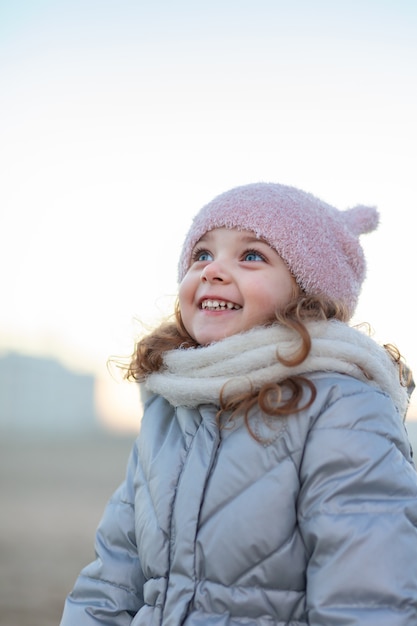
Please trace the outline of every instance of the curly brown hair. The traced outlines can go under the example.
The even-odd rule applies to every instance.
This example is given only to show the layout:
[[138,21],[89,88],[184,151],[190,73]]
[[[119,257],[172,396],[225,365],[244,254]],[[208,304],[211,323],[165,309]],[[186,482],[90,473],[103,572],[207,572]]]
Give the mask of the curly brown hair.
[[[227,413],[229,422],[242,414],[250,434],[259,441],[259,436],[254,432],[249,419],[251,409],[258,405],[264,415],[269,418],[286,416],[309,407],[315,399],[316,391],[312,382],[301,376],[290,376],[284,381],[263,385],[259,391],[248,390],[247,392],[236,394],[226,399],[220,393],[219,404],[220,408],[217,417],[219,424],[221,416]],[[178,302],[177,301],[173,319],[163,322],[155,329],[136,343],[125,377],[129,380],[140,382],[145,381],[148,375],[162,368],[164,352],[180,348],[198,348],[199,344],[190,336],[184,326]],[[284,310],[277,313],[275,322],[297,331],[301,339],[301,346],[298,352],[288,359],[277,356],[278,360],[287,366],[294,366],[303,362],[308,355],[311,347],[311,339],[306,326],[306,321],[333,319],[347,321],[348,313],[345,307],[339,303],[321,297],[299,295],[286,306]],[[308,401],[301,403],[306,387],[309,391]]]

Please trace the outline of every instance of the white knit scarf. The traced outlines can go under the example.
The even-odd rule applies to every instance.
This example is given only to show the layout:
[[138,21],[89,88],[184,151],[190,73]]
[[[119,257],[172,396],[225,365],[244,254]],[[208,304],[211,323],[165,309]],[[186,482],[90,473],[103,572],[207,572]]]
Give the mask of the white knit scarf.
[[269,327],[257,327],[244,333],[234,335],[204,347],[172,350],[165,354],[163,369],[148,376],[146,387],[149,391],[162,395],[173,405],[193,407],[207,403],[218,404],[221,390],[228,383],[223,392],[226,398],[231,394],[248,390],[259,390],[265,383],[282,381],[291,375],[303,375],[315,372],[335,372],[347,374],[384,391],[390,395],[400,414],[404,419],[408,403],[407,390],[400,384],[397,366],[392,360],[385,349],[369,336],[360,330],[338,321],[310,321],[306,325],[312,340],[311,350],[307,358],[299,365],[288,367],[277,361],[277,355],[284,358],[293,357],[301,345],[301,339],[295,331],[277,324]]

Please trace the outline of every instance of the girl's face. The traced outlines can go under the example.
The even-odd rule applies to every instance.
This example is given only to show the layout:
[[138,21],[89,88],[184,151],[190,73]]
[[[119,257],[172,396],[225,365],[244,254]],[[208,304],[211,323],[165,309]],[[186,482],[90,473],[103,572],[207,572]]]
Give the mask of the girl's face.
[[258,239],[252,231],[222,228],[217,228],[206,233],[195,246],[192,253],[191,264],[179,287],[179,303],[182,320],[187,331],[201,346],[208,344],[259,325],[264,325],[273,321],[277,310],[281,309],[299,293],[299,288],[284,261],[264,240]]

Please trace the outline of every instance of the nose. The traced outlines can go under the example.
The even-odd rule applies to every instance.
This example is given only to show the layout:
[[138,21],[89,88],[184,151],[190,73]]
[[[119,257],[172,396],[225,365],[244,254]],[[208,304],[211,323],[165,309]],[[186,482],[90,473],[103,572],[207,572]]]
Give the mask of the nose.
[[202,271],[200,277],[202,282],[227,282],[228,278],[228,273],[226,269],[222,264],[217,261],[212,261],[205,266]]

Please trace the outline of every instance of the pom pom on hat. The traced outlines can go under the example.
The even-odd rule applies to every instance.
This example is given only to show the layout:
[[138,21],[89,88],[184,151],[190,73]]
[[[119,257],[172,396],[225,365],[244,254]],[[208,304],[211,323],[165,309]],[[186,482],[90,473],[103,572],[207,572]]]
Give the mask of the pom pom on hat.
[[379,216],[375,208],[362,205],[358,205],[344,211],[346,222],[352,233],[358,235],[369,233],[373,231],[377,228],[379,220]]
[[258,237],[267,241],[285,261],[301,288],[309,295],[323,295],[343,303],[352,316],[355,309],[366,271],[366,264],[359,236],[377,229],[379,218],[376,208],[361,205],[341,211],[310,194],[299,189],[275,183],[256,183],[232,189],[218,196],[202,208],[193,221],[184,243],[178,266],[178,277],[181,282],[189,267],[193,248],[205,233],[216,228],[225,227],[253,231]]

